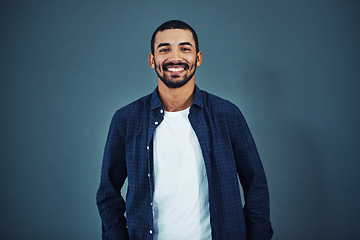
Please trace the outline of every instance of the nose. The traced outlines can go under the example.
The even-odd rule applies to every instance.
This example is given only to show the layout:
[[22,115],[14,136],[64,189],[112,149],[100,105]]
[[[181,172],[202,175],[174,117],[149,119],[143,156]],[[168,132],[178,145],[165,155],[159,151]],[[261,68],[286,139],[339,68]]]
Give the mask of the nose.
[[175,50],[171,51],[171,54],[169,58],[170,61],[176,62],[181,60],[181,55],[178,49],[173,49]]

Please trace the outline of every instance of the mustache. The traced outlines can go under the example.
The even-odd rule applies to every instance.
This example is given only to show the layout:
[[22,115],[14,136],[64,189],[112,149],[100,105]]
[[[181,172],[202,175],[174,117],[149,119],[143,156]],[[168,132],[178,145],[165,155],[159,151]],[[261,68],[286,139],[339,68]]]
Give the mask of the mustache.
[[189,69],[189,64],[188,64],[184,62],[166,62],[168,63],[164,63],[162,66],[162,68],[165,72],[166,71],[168,66],[175,66],[173,65],[179,66],[183,66],[185,70]]

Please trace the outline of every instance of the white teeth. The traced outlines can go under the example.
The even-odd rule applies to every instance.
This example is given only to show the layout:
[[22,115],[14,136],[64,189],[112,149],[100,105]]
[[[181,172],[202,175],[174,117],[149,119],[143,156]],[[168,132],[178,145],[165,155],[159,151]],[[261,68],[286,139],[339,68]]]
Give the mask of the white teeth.
[[181,68],[169,68],[168,71],[172,71],[177,72],[182,71],[185,69]]

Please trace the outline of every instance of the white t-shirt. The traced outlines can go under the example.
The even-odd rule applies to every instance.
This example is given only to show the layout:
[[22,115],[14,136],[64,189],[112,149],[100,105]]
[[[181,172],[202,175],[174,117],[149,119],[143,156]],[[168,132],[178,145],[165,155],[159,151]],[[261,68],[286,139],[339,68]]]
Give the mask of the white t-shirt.
[[154,190],[153,208],[154,220],[154,239],[161,240],[181,240],[185,239],[198,240],[207,240],[211,239],[211,232],[208,193],[208,182],[203,157],[198,139],[188,120],[189,108],[184,110],[176,112],[165,112],[163,120],[155,131],[153,144],[154,154],[154,177],[155,181]]

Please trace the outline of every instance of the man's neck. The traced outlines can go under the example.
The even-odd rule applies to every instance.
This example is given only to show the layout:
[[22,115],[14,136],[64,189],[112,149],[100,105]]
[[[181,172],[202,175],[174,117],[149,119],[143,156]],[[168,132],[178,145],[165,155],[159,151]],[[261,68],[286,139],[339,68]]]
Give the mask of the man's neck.
[[195,94],[195,87],[194,78],[187,83],[183,86],[179,88],[168,88],[160,79],[158,82],[158,90],[159,96],[165,111],[174,112],[183,110],[191,106],[194,100]]

